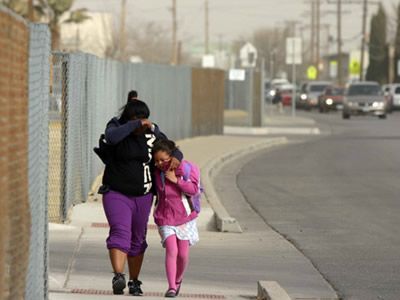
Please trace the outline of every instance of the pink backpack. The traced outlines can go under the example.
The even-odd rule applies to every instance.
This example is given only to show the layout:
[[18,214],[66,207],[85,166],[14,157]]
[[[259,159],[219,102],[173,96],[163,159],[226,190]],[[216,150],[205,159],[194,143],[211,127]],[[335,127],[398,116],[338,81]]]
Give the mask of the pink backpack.
[[[187,196],[189,201],[190,198],[193,210],[197,212],[198,213],[200,213],[201,207],[201,195],[204,191],[204,189],[200,182],[200,178],[199,177],[198,186],[199,188],[197,193],[191,197]],[[190,176],[192,165],[189,163],[185,163],[184,166],[184,172],[183,179],[186,181],[188,181]]]
[[[192,196],[185,195],[187,198],[190,204],[192,211],[197,211],[195,212],[200,213],[201,209],[201,195],[204,191],[204,189],[200,182],[200,177],[198,183],[199,190],[198,188],[198,193]],[[190,163],[186,162],[183,167],[184,169],[183,179],[184,181],[188,181],[190,177],[192,166]],[[160,176],[161,174],[161,180],[164,187],[165,184],[165,173],[161,171]]]

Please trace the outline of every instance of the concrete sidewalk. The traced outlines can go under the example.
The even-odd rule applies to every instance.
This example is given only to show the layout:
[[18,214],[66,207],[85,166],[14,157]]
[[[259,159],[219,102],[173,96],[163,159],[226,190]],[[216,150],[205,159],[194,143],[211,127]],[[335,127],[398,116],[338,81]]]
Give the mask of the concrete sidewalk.
[[[177,142],[186,158],[195,162],[200,166],[202,173],[202,180],[206,190],[201,215],[198,221],[200,229],[200,242],[191,249],[191,259],[182,287],[180,298],[227,299],[255,299],[257,294],[257,281],[278,281],[293,299],[337,299],[334,291],[307,259],[292,245],[272,230],[254,214],[247,219],[240,215],[240,221],[232,218],[219,199],[230,195],[235,189],[221,195],[216,193],[212,181],[225,163],[243,159],[250,152],[284,144],[288,141],[283,138],[273,138],[224,136],[209,136],[184,140]],[[108,230],[100,199],[96,194],[94,200],[74,207],[69,225],[50,224],[50,299],[116,299],[124,296],[112,296],[111,291],[112,272],[105,244]],[[148,247],[140,278],[143,282],[144,297],[148,299],[158,299],[164,295],[167,285],[164,269],[164,250],[161,246],[157,231],[151,221],[148,233]],[[230,204],[245,212],[249,209],[244,202],[234,202],[233,196]],[[216,225],[227,230],[239,228],[242,233],[220,232],[215,231]],[[262,225],[253,228],[254,222]]]
[[265,110],[262,127],[253,127],[249,126],[250,122],[249,116],[247,112],[242,110],[225,110],[224,115],[225,126],[224,127],[224,134],[229,135],[318,135],[321,133],[314,120],[310,118],[302,111],[297,111],[296,116],[292,116],[290,107],[285,107],[282,113],[278,112],[276,107],[272,105],[266,105]]

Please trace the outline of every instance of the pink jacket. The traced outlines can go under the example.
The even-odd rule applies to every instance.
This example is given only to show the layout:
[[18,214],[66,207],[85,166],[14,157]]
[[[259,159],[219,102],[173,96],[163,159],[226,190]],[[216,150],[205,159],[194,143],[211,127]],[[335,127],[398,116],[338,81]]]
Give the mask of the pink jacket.
[[[178,182],[175,184],[165,178],[165,187],[161,177],[161,172],[157,167],[155,171],[155,183],[158,199],[158,203],[154,211],[154,217],[155,223],[159,226],[167,225],[176,226],[189,222],[197,217],[197,212],[189,210],[186,198],[183,194],[190,195],[188,196],[195,195],[199,189],[199,181],[200,175],[199,168],[190,162],[183,160],[180,165],[175,171],[175,173],[178,178]],[[183,165],[188,163],[192,164],[191,171],[188,182],[183,180]]]

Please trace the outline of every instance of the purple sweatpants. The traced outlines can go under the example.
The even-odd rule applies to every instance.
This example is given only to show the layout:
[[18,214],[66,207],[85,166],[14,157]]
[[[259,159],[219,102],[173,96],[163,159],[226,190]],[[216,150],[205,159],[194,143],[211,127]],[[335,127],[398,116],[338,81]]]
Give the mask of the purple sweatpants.
[[152,204],[152,199],[153,195],[151,193],[143,196],[133,197],[135,196],[127,196],[115,191],[110,191],[103,195],[103,207],[110,227],[109,236],[106,241],[108,249],[118,249],[128,254],[128,256],[136,256],[144,253],[148,245],[146,241],[147,227]]

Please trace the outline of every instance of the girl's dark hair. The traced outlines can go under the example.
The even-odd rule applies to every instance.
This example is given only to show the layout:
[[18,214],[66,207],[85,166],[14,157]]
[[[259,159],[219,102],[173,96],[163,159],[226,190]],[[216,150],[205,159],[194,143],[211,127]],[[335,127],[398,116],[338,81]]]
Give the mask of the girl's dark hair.
[[128,102],[132,101],[137,100],[138,94],[136,90],[131,90],[128,94],[127,98],[127,102]]
[[154,154],[160,151],[164,151],[165,152],[169,155],[171,155],[173,152],[174,151],[178,149],[175,143],[176,142],[174,142],[170,140],[160,140],[156,142],[153,147],[153,154]]
[[149,118],[150,114],[150,111],[146,103],[140,100],[134,100],[136,101],[129,102],[123,107],[121,108],[120,121],[121,123],[125,123],[131,120],[136,119],[145,119]]

